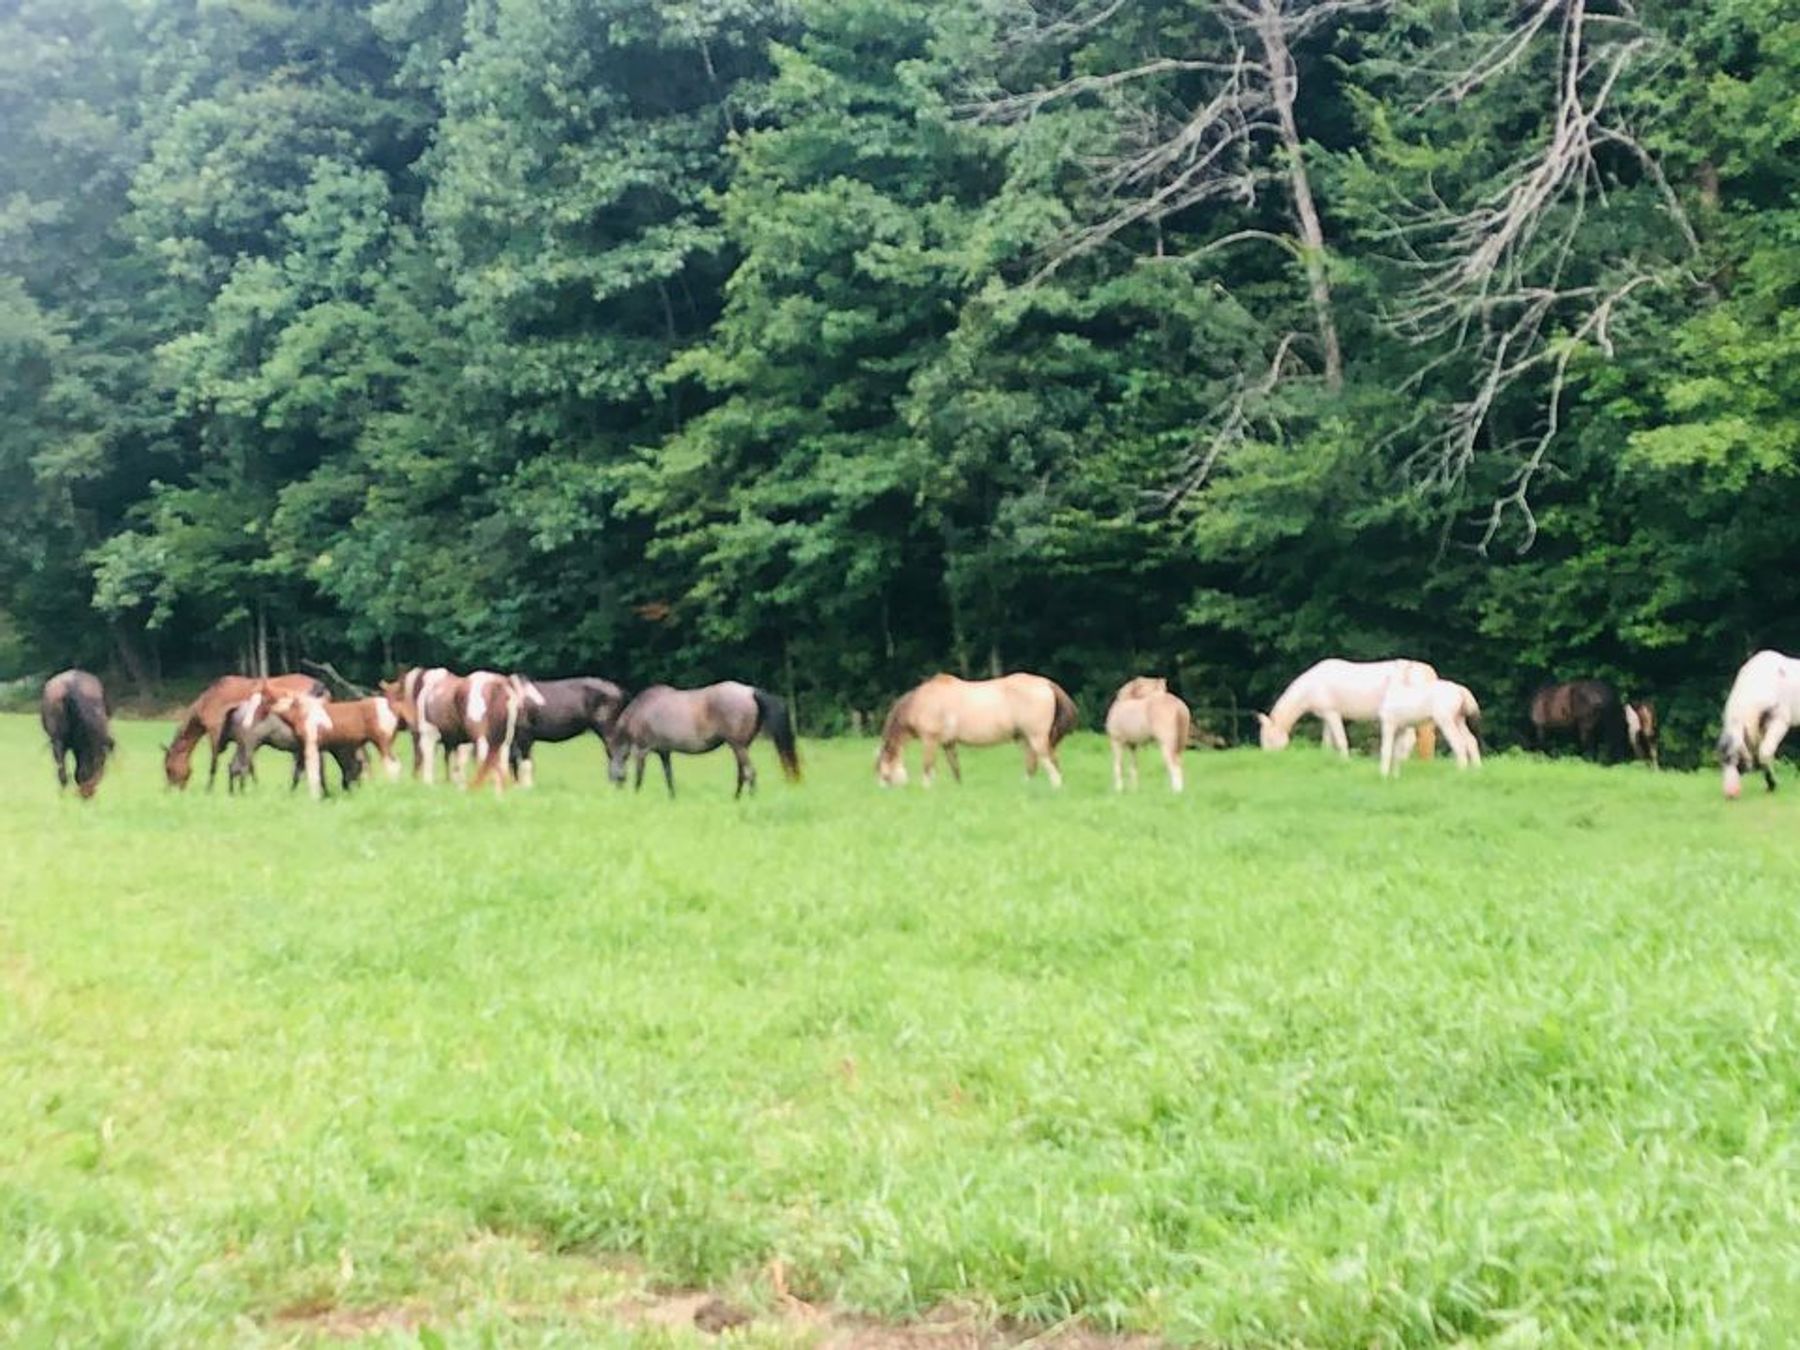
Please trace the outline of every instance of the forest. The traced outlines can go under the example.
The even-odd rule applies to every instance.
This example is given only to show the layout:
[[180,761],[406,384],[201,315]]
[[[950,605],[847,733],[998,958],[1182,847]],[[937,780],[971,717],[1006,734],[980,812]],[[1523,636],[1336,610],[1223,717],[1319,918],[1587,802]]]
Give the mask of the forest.
[[1594,674],[1659,701],[1674,756],[1697,754],[1736,666],[1755,648],[1800,643],[1800,7],[1788,0],[13,0],[0,17],[0,679],[84,663],[139,691],[194,674],[325,660],[368,677],[414,661],[675,682],[742,677],[792,696],[808,734],[845,728],[932,670],[1039,669],[1089,709],[1130,673],[1161,672],[1217,726],[1322,655],[1420,657],[1477,690],[1504,741],[1537,683]]

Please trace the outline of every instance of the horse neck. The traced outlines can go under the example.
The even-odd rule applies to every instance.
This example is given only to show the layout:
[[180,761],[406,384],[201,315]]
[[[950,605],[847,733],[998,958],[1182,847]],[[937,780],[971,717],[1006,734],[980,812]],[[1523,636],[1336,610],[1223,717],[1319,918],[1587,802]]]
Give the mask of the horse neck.
[[910,713],[913,695],[907,694],[893,706],[883,726],[880,758],[887,760],[897,754],[916,733],[910,719]]
[[1296,681],[1287,688],[1274,704],[1267,715],[1270,722],[1276,729],[1284,734],[1290,733],[1299,719],[1312,709],[1312,699],[1303,687],[1303,681]]
[[184,721],[177,730],[169,748],[175,751],[192,749],[206,733],[206,728],[198,705],[193,705],[187,710]]

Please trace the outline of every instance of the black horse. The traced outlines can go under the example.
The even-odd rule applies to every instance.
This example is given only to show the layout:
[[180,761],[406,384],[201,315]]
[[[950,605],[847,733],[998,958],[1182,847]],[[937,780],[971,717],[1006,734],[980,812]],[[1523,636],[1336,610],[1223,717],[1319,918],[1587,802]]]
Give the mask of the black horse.
[[1616,688],[1606,681],[1589,679],[1545,686],[1536,693],[1529,708],[1536,750],[1545,751],[1550,731],[1572,731],[1582,755],[1598,754],[1603,763],[1623,762],[1632,758],[1632,746],[1625,705]]
[[613,730],[625,702],[624,692],[617,684],[595,676],[538,681],[516,676],[524,694],[511,746],[511,769],[520,786],[530,786],[534,779],[532,752],[535,742],[559,743],[572,740],[591,730],[610,749]]
[[72,668],[55,675],[45,684],[41,701],[41,722],[50,742],[59,785],[67,787],[69,780],[66,758],[72,752],[75,762],[75,782],[82,799],[92,798],[103,774],[107,758],[116,745],[110,734],[107,701],[101,681],[91,673]]

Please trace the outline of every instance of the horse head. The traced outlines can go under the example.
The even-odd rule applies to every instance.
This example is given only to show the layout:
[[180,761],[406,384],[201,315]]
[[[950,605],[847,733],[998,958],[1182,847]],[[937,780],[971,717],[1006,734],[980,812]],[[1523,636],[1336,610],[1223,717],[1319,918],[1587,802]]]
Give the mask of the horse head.
[[875,766],[878,783],[884,787],[899,787],[907,784],[908,778],[903,756],[898,745],[891,746],[884,744],[878,752]]
[[191,777],[192,770],[191,761],[193,745],[179,741],[164,746],[165,777],[169,786],[178,789],[185,789]]
[[411,731],[417,731],[417,704],[407,697],[406,680],[403,676],[393,681],[378,681],[379,692],[393,710],[401,726]]
[[616,787],[624,787],[627,775],[627,764],[631,756],[633,745],[631,737],[619,733],[615,726],[615,734],[605,742],[608,753],[608,779]]
[[1255,716],[1259,726],[1261,748],[1266,751],[1277,751],[1287,748],[1291,738],[1289,730],[1283,728],[1265,713],[1257,712]]

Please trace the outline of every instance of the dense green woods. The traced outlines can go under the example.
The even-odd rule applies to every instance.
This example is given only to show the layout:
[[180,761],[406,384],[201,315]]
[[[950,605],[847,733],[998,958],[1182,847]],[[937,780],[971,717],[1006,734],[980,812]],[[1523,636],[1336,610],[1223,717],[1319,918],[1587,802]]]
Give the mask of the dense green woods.
[[1738,662],[1757,645],[1800,644],[1800,154],[1800,9],[1788,0],[801,0],[20,0],[0,21],[0,664],[15,672],[85,661],[138,680],[302,653],[366,671],[406,658],[679,680],[733,674],[794,692],[815,731],[938,668],[1040,667],[1091,699],[1134,669],[1168,671],[1199,705],[1266,699],[1296,666],[1324,654],[1424,656],[1479,690],[1502,736],[1523,693],[1549,675],[1604,674],[1663,700],[1675,743],[1696,744]]

